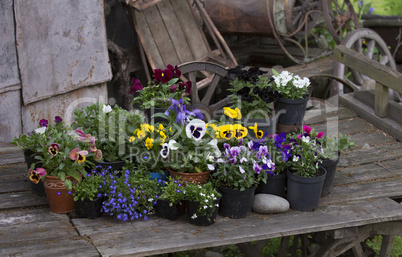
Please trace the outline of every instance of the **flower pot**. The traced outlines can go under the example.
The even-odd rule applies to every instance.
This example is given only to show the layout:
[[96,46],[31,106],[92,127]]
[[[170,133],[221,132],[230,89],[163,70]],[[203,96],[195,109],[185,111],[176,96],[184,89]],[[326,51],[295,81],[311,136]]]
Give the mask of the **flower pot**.
[[334,159],[327,159],[323,160],[323,162],[319,164],[319,166],[324,168],[325,169],[327,173],[324,181],[323,188],[321,196],[324,196],[329,195],[333,187],[334,177],[336,172],[337,166],[339,162],[340,158],[340,153],[338,153],[338,158]]
[[173,203],[172,202],[172,206],[170,206],[170,201],[161,199],[158,199],[156,205],[155,204],[156,214],[160,217],[165,218],[171,220],[177,220],[183,213],[183,205],[177,202]]
[[46,195],[46,194],[43,181],[39,181],[39,183],[37,184],[31,181],[30,180],[30,185],[31,191],[34,195],[42,197],[45,197]]
[[320,167],[321,173],[322,175],[315,177],[303,177],[295,175],[291,172],[287,170],[287,198],[290,204],[291,209],[301,211],[314,211],[318,206],[322,191],[323,185],[325,178],[326,172],[324,168]]
[[187,183],[192,183],[205,184],[208,180],[210,175],[210,171],[208,171],[200,173],[180,173],[168,168],[168,169],[170,176],[174,178],[175,179],[183,181],[184,186]]
[[101,216],[101,209],[104,198],[102,197],[97,197],[92,200],[88,199],[84,199],[83,201],[80,199],[75,202],[75,209],[78,217],[83,218],[87,218],[94,219],[100,216]]
[[286,194],[285,193],[287,181],[287,177],[286,174],[279,174],[268,178],[266,183],[265,183],[261,181],[256,190],[255,193],[262,193],[276,195],[285,198]]
[[110,168],[113,171],[118,170],[116,171],[121,171],[123,166],[124,166],[125,162],[124,160],[119,160],[121,161],[105,162],[98,162],[94,161],[95,166],[100,166],[103,168],[101,169],[106,169]]
[[162,113],[166,112],[166,108],[151,108],[149,109],[145,109],[145,114],[148,120],[148,124],[153,125],[159,123],[166,122],[167,120],[167,119],[160,117],[156,117],[152,118],[153,115],[157,113]]
[[220,187],[219,190],[221,192],[222,196],[220,204],[219,213],[223,216],[236,219],[245,217],[251,212],[254,196],[254,194],[256,187],[249,188],[242,191],[235,189],[228,188],[224,187]]
[[[188,201],[187,204],[187,213],[189,218],[189,222],[194,225],[201,226],[208,226],[213,224],[216,222],[216,218],[218,210],[219,209],[216,205],[212,211],[210,207],[207,211],[207,214],[203,215],[197,214],[197,210],[199,209],[200,204],[201,203],[192,201]],[[220,198],[214,201],[215,205],[219,204]]]
[[267,135],[271,135],[275,134],[276,130],[277,123],[278,121],[279,115],[275,115],[277,116],[273,116],[266,119],[253,119],[243,118],[242,120],[244,123],[244,127],[248,128],[248,133],[247,137],[251,140],[255,140],[259,139],[255,134],[254,130],[248,127],[254,127],[256,122],[257,124],[257,128],[263,132],[263,137],[266,137]]
[[279,116],[278,123],[284,125],[297,125],[302,124],[304,117],[308,100],[309,100],[309,95],[306,95],[304,98],[300,99],[289,99],[281,97],[279,97],[275,103],[275,110],[278,115],[279,113]]
[[167,179],[168,172],[166,171],[162,172],[164,173],[158,172],[151,172],[149,173],[151,177],[152,180],[159,180],[166,181]]
[[[46,193],[49,203],[51,211],[55,213],[69,213],[75,210],[75,203],[73,197],[73,192],[66,189],[63,181],[55,176],[46,176],[44,183]],[[71,176],[66,176],[67,179],[74,180]]]

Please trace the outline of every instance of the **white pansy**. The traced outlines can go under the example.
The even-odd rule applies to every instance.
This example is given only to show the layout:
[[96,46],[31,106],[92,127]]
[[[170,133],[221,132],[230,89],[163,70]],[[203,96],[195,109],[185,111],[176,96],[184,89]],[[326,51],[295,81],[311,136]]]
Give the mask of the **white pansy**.
[[199,119],[192,119],[187,125],[185,129],[186,129],[186,134],[188,138],[191,138],[197,141],[201,140],[204,135],[205,135],[206,131],[206,125],[204,121]]
[[112,111],[112,107],[109,105],[103,105],[102,111],[106,113],[108,113]]
[[302,136],[302,138],[301,138],[303,142],[307,143],[310,142],[310,137],[308,136]]
[[299,160],[299,156],[294,155],[293,158],[293,162],[297,162]]
[[41,127],[39,128],[38,128],[33,131],[36,131],[34,132],[38,134],[42,134],[46,131],[46,127]]
[[176,142],[177,143],[175,140],[170,140],[168,144],[169,149],[174,150],[176,150],[180,147],[175,146]]

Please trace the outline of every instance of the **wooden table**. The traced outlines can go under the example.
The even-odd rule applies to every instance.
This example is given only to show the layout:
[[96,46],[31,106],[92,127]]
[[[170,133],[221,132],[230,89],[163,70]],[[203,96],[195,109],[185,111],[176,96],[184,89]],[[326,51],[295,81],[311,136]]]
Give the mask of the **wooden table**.
[[357,146],[352,152],[342,155],[335,178],[335,185],[331,194],[322,198],[318,209],[313,212],[300,212],[291,210],[283,214],[262,215],[253,213],[244,219],[230,219],[219,216],[215,224],[208,227],[199,227],[189,224],[185,215],[177,221],[171,221],[152,216],[146,221],[123,222],[107,217],[101,217],[93,220],[76,218],[72,215],[57,214],[51,213],[45,199],[33,196],[29,191],[29,183],[25,176],[26,168],[20,151],[6,145],[0,145],[0,256],[77,256],[145,256],[172,252],[242,243],[280,237],[284,247],[290,235],[299,235],[303,240],[306,234],[326,236],[315,251],[316,256],[336,256],[345,250],[353,248],[356,256],[363,256],[359,242],[374,234],[384,234],[382,257],[392,247],[393,235],[401,235],[402,205],[398,204],[402,196],[402,152],[400,143],[345,108],[326,107],[310,110],[306,116],[306,122],[314,125],[317,131],[339,131],[350,136]]

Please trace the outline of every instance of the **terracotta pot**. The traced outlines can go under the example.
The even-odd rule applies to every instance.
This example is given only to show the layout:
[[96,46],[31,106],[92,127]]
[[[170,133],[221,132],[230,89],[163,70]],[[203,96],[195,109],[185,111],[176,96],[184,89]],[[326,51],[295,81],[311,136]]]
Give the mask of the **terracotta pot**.
[[184,182],[184,184],[189,183],[194,183],[205,184],[208,180],[210,175],[210,171],[208,171],[200,173],[180,173],[168,168],[168,169],[170,176],[174,178],[175,179],[180,180]]
[[[49,203],[51,211],[55,213],[69,213],[75,210],[75,203],[73,197],[73,190],[67,190],[64,185],[63,181],[55,176],[46,176],[44,183],[46,193]],[[74,181],[73,177],[67,176],[66,178]]]

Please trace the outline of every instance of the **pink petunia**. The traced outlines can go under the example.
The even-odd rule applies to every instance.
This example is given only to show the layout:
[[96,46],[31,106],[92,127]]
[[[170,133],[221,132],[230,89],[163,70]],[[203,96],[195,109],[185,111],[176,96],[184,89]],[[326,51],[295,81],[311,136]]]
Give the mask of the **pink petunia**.
[[316,136],[316,138],[320,139],[324,134],[326,132],[319,132]]
[[303,128],[303,132],[304,130],[305,132],[310,134],[310,133],[312,129],[313,128],[308,127],[310,126],[305,125]]

